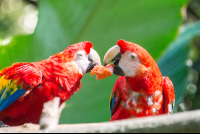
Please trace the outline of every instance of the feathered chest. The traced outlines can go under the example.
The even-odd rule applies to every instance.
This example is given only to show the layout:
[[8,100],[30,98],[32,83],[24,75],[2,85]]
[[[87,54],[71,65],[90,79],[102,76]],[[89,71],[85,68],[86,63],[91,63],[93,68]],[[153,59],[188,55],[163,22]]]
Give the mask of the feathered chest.
[[156,92],[150,95],[143,93],[133,91],[130,89],[126,89],[126,87],[124,87],[122,91],[123,91],[121,95],[122,101],[121,105],[129,111],[132,115],[136,117],[140,116],[153,115],[159,114],[163,112],[163,98],[162,91],[154,91]]

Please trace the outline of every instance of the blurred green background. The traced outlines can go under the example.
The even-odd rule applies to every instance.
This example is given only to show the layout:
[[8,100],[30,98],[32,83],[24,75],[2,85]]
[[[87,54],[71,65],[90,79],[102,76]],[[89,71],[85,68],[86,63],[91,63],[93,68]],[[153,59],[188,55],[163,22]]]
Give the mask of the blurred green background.
[[[174,84],[176,97],[175,108],[175,112],[185,111],[200,108],[199,98],[200,94],[199,88],[200,58],[199,60],[200,40],[200,24],[198,21],[200,17],[200,0],[194,0],[189,1],[185,0],[149,0],[147,1],[137,0],[61,0],[0,0],[0,69],[11,65],[16,62],[32,62],[45,59],[54,54],[64,50],[68,46],[75,43],[87,40],[92,42],[94,48],[99,54],[102,60],[106,51],[120,39],[122,39],[139,44],[147,50],[157,62],[161,71],[164,76],[168,76]],[[60,124],[75,123],[85,123],[109,121],[110,117],[109,108],[109,100],[111,92],[117,76],[113,75],[105,79],[99,81],[94,77],[89,74],[85,74],[82,80],[82,89],[72,96],[71,99],[66,101],[66,106],[62,113],[60,120]]]

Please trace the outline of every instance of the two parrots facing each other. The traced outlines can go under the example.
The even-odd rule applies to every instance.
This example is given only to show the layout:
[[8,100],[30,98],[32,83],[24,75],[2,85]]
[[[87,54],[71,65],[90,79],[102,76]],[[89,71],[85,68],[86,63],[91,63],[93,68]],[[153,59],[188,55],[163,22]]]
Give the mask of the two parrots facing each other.
[[60,103],[62,103],[66,100],[70,98],[73,94],[81,88],[81,84],[80,81],[84,73],[90,72],[95,65],[100,64],[100,58],[96,51],[91,47],[93,47],[92,43],[87,41],[74,44],[66,48],[63,52],[57,53],[47,59],[38,62],[26,63],[16,63],[11,66],[1,70],[0,73],[0,121],[2,121],[7,125],[12,126],[21,125],[25,123],[38,123],[40,118],[43,106],[43,103],[53,99],[55,97],[60,97]]
[[[100,60],[99,56],[93,48],[91,42],[82,42],[70,46],[62,52],[54,55],[45,60],[31,63],[17,63],[0,71],[0,120],[11,126],[20,125],[31,122],[32,123],[38,123],[41,113],[43,107],[43,103],[53,99],[53,98],[57,96],[61,98],[61,103],[70,98],[81,86],[80,81],[84,73],[90,72],[96,64],[100,64]],[[171,114],[175,100],[174,88],[172,83],[168,77],[162,77],[161,73],[155,61],[144,48],[136,44],[122,40],[119,40],[115,46],[108,50],[104,57],[104,65],[107,65],[109,62],[114,61],[114,74],[120,75],[117,80],[112,91],[110,101],[111,121],[115,120],[152,115],[156,115],[166,113]]]
[[106,65],[110,62],[114,61],[114,69],[113,73],[119,76],[115,83],[111,94],[110,101],[110,107],[111,117],[110,121],[123,119],[135,117],[141,117],[151,115],[157,115],[166,113],[168,114],[172,114],[173,107],[175,102],[175,95],[173,85],[171,81],[168,77],[163,77],[155,61],[145,49],[138,45],[124,40],[119,40],[116,45],[109,49],[106,53],[104,57],[104,65]]

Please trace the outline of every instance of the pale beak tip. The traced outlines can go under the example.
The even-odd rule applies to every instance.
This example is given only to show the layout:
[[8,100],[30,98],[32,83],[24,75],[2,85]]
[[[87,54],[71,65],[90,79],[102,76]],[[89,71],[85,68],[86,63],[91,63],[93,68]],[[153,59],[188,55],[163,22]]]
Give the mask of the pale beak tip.
[[108,63],[106,60],[105,62],[105,58],[103,62],[103,63],[105,67]]

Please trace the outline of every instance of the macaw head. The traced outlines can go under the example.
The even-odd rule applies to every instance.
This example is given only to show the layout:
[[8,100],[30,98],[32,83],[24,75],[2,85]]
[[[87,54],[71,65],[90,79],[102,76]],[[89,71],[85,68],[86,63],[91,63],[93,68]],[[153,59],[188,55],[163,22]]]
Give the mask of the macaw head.
[[104,57],[104,65],[106,65],[110,62],[114,61],[114,65],[115,65],[113,73],[117,75],[130,77],[134,77],[137,73],[141,72],[141,73],[146,71],[150,69],[153,70],[158,70],[158,68],[156,63],[154,60],[146,50],[140,46],[134,43],[128,42],[124,40],[119,40],[116,45],[110,48],[106,53]]
[[[91,71],[95,65],[100,64],[100,58],[97,52],[92,48],[93,46],[91,42],[85,41],[83,42],[82,42],[71,45],[68,47],[62,52],[58,53],[51,57],[55,60],[60,63],[62,62],[63,63],[72,63],[72,62],[76,64],[79,70],[82,74],[87,73]],[[66,64],[68,65],[70,64]]]

